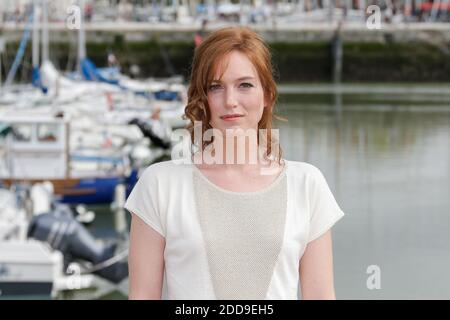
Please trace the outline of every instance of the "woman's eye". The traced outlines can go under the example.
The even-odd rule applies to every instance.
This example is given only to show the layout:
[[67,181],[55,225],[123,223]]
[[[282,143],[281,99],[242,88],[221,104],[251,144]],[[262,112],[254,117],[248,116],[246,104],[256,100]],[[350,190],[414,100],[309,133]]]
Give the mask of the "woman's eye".
[[218,84],[213,84],[209,86],[209,90],[212,91],[220,88],[220,85]]
[[241,87],[248,88],[250,88],[254,86],[250,83],[243,83],[242,82]]

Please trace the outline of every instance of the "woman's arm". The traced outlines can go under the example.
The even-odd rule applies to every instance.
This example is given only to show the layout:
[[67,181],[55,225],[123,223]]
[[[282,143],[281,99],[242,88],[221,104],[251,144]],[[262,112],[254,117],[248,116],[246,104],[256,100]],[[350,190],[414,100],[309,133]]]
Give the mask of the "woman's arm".
[[132,214],[132,218],[130,236],[129,261],[129,299],[161,299],[164,270],[164,255],[165,241],[164,237],[154,230],[135,214]]
[[313,299],[318,300],[331,299],[335,299],[333,272],[333,266],[332,243],[331,231],[330,230],[318,238],[310,242],[307,246],[301,259],[299,271],[301,287],[302,299]]

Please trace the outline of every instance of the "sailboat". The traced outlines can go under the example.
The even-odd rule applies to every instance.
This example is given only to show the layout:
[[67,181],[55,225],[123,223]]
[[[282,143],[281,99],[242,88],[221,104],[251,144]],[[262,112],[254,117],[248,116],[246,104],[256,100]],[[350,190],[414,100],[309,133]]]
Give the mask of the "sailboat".
[[85,148],[72,151],[69,146],[70,136],[70,120],[66,118],[40,117],[15,117],[0,117],[0,123],[9,130],[4,129],[4,139],[1,148],[2,156],[0,166],[0,179],[4,185],[9,186],[17,182],[26,182],[33,183],[45,181],[50,181],[54,186],[56,195],[61,196],[60,201],[68,203],[84,203],[88,204],[111,203],[114,197],[114,191],[117,185],[123,183],[130,191],[137,180],[138,170],[132,167],[127,153],[118,154],[106,149],[102,150]]
[[[55,186],[55,192],[62,196],[61,201],[72,203],[108,203],[112,201],[115,186],[124,181],[129,192],[136,181],[139,170],[157,159],[166,155],[170,146],[170,125],[154,117],[154,111],[149,109],[149,100],[111,83],[95,81],[72,79],[61,74],[48,59],[48,30],[44,13],[42,63],[39,69],[39,37],[37,21],[39,16],[37,0],[34,4],[33,53],[33,79],[34,89],[18,91],[13,105],[0,108],[0,120],[3,125],[11,128],[11,133],[5,141],[4,150],[10,155],[10,159],[15,159],[21,163],[22,169],[18,171],[18,165],[12,167],[13,160],[5,160],[2,166],[1,180],[8,185],[14,181],[25,180],[33,182],[51,179]],[[53,167],[49,156],[45,154],[51,144],[57,149],[66,153],[66,162]],[[52,128],[55,141],[43,141],[39,135],[40,128]],[[80,61],[84,59],[85,53],[83,36],[80,36]],[[112,97],[116,94],[120,98],[132,96],[133,101],[123,100],[119,102]],[[20,130],[28,132],[28,140],[23,141],[19,134],[26,135]],[[25,152],[31,153],[37,156],[23,159]],[[43,12],[47,11],[43,0]],[[38,161],[47,157],[49,161]],[[60,123],[63,117],[66,124]]]
[[[175,76],[164,79],[157,79],[135,80],[121,73],[118,67],[99,68],[87,57],[86,52],[84,22],[82,13],[81,18],[78,36],[78,50],[79,70],[78,75],[72,74],[72,79],[81,76],[83,80],[100,83],[103,83],[115,86],[123,91],[132,93],[138,96],[145,97],[153,110],[158,112],[159,119],[170,125],[173,129],[187,126],[187,120],[183,119],[184,108],[187,103],[187,89],[181,82],[180,76]],[[80,11],[84,13],[84,0],[79,0]]]

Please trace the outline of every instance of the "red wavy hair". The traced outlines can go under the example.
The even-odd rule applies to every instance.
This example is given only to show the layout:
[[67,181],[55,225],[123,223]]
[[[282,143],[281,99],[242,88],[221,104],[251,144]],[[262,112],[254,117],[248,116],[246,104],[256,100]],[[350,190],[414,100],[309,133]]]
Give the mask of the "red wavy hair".
[[[210,124],[210,115],[207,97],[208,88],[212,81],[221,60],[232,51],[236,50],[246,55],[248,59],[252,62],[259,76],[264,92],[266,106],[258,125],[258,129],[267,129],[267,150],[265,154],[266,157],[273,156],[272,145],[274,138],[271,133],[273,125],[273,118],[286,120],[273,114],[273,111],[278,95],[277,87],[273,75],[273,69],[271,61],[271,54],[267,45],[259,35],[247,27],[226,27],[213,32],[195,49],[191,70],[190,82],[188,92],[188,100],[184,115],[185,119],[189,119],[190,123],[187,127],[190,133],[192,146],[198,146],[202,152],[212,141],[195,141],[194,130],[194,121],[202,121],[202,137],[206,130],[212,128]],[[282,152],[278,142],[276,141],[279,149],[276,158],[280,163]]]

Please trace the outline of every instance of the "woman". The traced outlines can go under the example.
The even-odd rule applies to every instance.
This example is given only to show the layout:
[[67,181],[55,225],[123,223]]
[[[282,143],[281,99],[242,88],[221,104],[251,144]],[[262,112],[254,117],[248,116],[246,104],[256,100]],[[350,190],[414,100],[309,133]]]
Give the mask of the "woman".
[[[302,299],[334,299],[331,226],[344,215],[337,204],[321,172],[308,163],[283,160],[272,126],[273,110],[277,95],[268,49],[259,36],[248,28],[234,27],[215,31],[198,46],[195,51],[185,114],[191,121],[189,128],[193,148],[188,162],[167,161],[155,164],[146,169],[124,205],[132,214],[129,260],[130,299],[161,299],[164,277],[168,299],[297,299],[300,279]],[[238,152],[245,152],[244,162]]]

